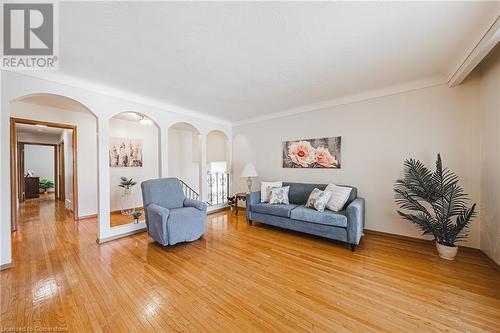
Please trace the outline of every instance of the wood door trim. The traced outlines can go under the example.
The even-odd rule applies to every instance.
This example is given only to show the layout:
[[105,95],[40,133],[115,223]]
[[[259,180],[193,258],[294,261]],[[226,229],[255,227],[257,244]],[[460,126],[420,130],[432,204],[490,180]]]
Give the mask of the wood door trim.
[[32,145],[49,146],[55,146],[58,144],[42,143],[32,142],[18,141],[18,143],[21,143],[25,145]]
[[64,146],[64,139],[57,144],[56,148],[57,168],[57,172],[56,176],[58,180],[58,186],[56,191],[58,200],[63,202],[64,204],[65,202],[65,197],[66,199],[65,192],[65,169]]
[[29,119],[12,117],[10,119],[14,121],[15,123],[33,125],[43,125],[49,127],[59,128],[68,129],[72,129],[76,128],[76,126],[62,123],[49,122],[45,121]]
[[[18,179],[23,179],[24,177],[24,144],[20,142],[18,142],[17,149],[16,153],[17,153],[16,157],[17,157],[16,161],[17,175]],[[24,200],[24,183],[23,181],[19,181],[16,187],[18,192],[17,194],[18,202],[23,202]]]
[[17,153],[16,144],[16,121],[11,118],[10,121],[10,167],[11,199],[11,230],[16,232],[17,228],[17,185],[18,187],[17,178],[16,157]]
[[[78,219],[78,185],[77,162],[77,126],[61,123],[57,123],[38,120],[10,117],[10,150],[11,156],[10,163],[11,171],[10,169],[11,205],[11,223],[13,231],[17,230],[17,196],[16,187],[19,181],[16,172],[17,171],[16,164],[16,124],[41,125],[57,128],[68,129],[73,130],[72,137],[73,173],[73,218],[76,222]],[[46,144],[50,146],[55,144]]]
[[43,143],[32,142],[18,141],[18,144],[29,145],[49,146],[52,146],[54,150],[54,173],[55,193],[55,197],[57,200],[57,193],[59,182],[57,176],[57,161],[58,163],[57,154],[57,144]]

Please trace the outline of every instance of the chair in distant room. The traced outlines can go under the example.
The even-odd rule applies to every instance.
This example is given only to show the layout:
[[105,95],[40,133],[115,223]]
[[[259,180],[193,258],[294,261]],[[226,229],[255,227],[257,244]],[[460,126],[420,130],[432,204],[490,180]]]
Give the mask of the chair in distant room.
[[164,246],[171,245],[181,242],[189,242],[199,239],[204,233],[206,228],[207,206],[204,202],[188,198],[184,194],[180,180],[176,178],[163,178],[144,181],[141,185],[146,222],[148,234],[156,241]]

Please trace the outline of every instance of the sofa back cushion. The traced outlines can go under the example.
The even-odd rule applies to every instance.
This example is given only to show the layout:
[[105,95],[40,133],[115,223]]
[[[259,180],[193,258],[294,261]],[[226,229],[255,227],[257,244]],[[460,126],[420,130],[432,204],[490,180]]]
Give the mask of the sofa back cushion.
[[[283,182],[282,186],[290,186],[289,195],[289,200],[290,204],[305,205],[308,199],[311,192],[316,188],[323,190],[326,188],[327,184],[311,184],[303,183],[287,182]],[[345,185],[339,185],[340,186],[348,187],[352,188],[351,192],[347,201],[344,207],[348,205],[357,198],[357,188],[351,186]]]

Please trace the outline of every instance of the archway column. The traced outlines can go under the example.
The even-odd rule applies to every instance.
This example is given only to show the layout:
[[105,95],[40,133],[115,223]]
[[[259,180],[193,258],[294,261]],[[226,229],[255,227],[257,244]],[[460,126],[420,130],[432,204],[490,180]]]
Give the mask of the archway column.
[[226,142],[227,145],[226,150],[227,154],[226,158],[227,162],[227,172],[229,173],[228,178],[229,183],[229,187],[227,195],[228,197],[233,195],[235,193],[234,189],[237,188],[234,186],[235,176],[233,173],[233,159],[232,142],[232,138],[228,138]]
[[169,139],[168,130],[170,126],[167,126],[162,124],[161,126],[160,124],[160,146],[159,144],[160,150],[160,178],[164,178],[169,177],[168,163],[169,163],[168,157],[169,143]]
[[108,150],[109,148],[109,120],[102,117],[98,119],[98,175],[99,179],[98,184],[98,223],[99,225],[97,238],[98,242],[108,237],[110,226],[110,185],[109,162]]
[[208,200],[208,195],[209,189],[207,181],[207,133],[200,133],[200,149],[201,153],[200,160],[200,197],[202,201],[207,202]]

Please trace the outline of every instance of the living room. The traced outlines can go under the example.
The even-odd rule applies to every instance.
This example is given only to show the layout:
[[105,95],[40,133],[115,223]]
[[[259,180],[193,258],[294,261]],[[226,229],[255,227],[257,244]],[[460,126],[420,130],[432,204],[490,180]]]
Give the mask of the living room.
[[[414,331],[495,332],[500,331],[500,151],[500,2],[71,2],[45,2],[41,5],[2,2],[5,38],[1,75],[0,256],[1,302],[0,325],[1,330],[100,331]],[[62,143],[73,153],[64,157],[68,189],[61,200],[43,201],[47,193],[26,200],[21,184],[27,183],[20,147],[31,142],[18,130],[29,127],[34,134],[58,132],[54,147]],[[44,19],[29,24],[28,43],[8,49],[24,26],[16,26],[17,14],[31,11]],[[30,159],[31,178],[51,178],[60,185],[56,152],[49,176],[39,171],[43,158]],[[14,53],[36,39],[50,46],[51,53]],[[30,54],[39,58],[35,70],[26,65]],[[38,26],[51,22],[52,40]],[[65,129],[74,133],[65,141]]]

